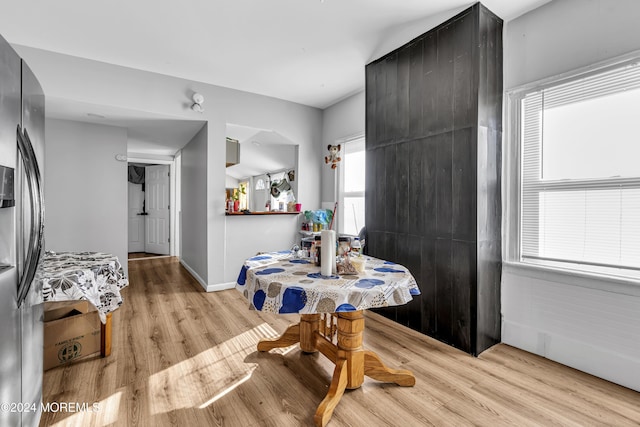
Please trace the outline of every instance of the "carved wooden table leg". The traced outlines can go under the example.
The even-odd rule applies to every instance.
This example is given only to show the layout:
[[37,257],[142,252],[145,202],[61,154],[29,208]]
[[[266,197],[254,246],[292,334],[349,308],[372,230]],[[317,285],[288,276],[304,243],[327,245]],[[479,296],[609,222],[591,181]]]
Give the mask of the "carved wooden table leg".
[[337,318],[337,329],[335,323],[328,324],[326,319],[321,319],[320,314],[302,314],[300,324],[291,325],[282,336],[276,339],[269,339],[261,340],[258,344],[258,351],[268,351],[274,348],[285,347],[300,342],[301,351],[308,352],[319,351],[335,363],[335,368],[328,393],[318,407],[314,416],[314,422],[316,426],[323,427],[327,424],[346,389],[357,389],[363,384],[365,375],[379,381],[394,383],[401,386],[415,386],[415,378],[409,370],[399,370],[388,368],[373,351],[364,351],[362,345],[363,341],[364,321],[363,310],[352,312],[343,312],[332,314],[333,318]]
[[343,395],[347,386],[348,378],[347,359],[340,359],[336,361],[336,365],[328,393],[318,407],[314,416],[314,425],[323,427],[327,424],[331,417],[335,408],[339,402]]
[[337,340],[336,365],[329,391],[317,409],[314,420],[316,426],[324,427],[330,419],[346,388],[353,389],[359,388],[364,380],[364,354],[362,350],[362,345],[364,325],[364,319],[362,311],[338,313],[337,324]]
[[389,368],[382,362],[377,354],[371,351],[364,351],[364,374],[373,379],[383,382],[394,383],[400,386],[415,386],[415,378],[411,372],[407,370],[398,370]]
[[314,353],[318,351],[316,347],[316,333],[318,332],[320,320],[320,314],[302,314],[300,322],[300,347],[303,352],[310,353]]
[[259,342],[257,346],[257,350],[263,352],[268,351],[272,349],[286,347],[298,343],[300,340],[300,324],[290,325],[284,333],[279,337],[275,339],[264,339]]
[[356,389],[360,387],[364,381],[364,354],[362,344],[363,340],[364,322],[363,312],[361,311],[339,313],[337,321],[337,335],[338,359],[344,358],[347,362],[348,380],[347,389]]

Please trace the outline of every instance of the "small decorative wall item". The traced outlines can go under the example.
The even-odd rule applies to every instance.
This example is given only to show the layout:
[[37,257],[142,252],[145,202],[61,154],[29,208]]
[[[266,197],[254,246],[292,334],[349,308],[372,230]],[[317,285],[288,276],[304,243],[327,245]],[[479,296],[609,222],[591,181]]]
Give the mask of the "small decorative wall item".
[[341,149],[341,145],[339,144],[337,145],[329,145],[328,148],[329,152],[329,156],[325,156],[325,162],[326,164],[330,164],[332,169],[336,169],[337,168],[337,164],[341,161],[341,157],[339,157],[339,154]]

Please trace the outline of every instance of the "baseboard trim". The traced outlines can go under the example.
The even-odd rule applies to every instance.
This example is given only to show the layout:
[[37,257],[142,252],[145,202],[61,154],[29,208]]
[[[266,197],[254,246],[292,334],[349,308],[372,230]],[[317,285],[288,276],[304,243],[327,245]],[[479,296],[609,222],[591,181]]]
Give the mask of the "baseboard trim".
[[211,284],[206,287],[206,291],[209,292],[213,292],[226,290],[235,288],[236,283],[232,282],[228,282],[230,283]]
[[145,257],[133,258],[128,258],[127,261],[129,262],[142,261],[146,260],[164,258],[169,258],[173,256],[171,255],[160,255],[156,256]]
[[208,284],[182,259],[180,259],[180,263],[196,280],[202,287],[206,292],[213,292],[231,289],[235,288],[236,283],[232,282],[216,284]]
[[200,284],[204,290],[208,292],[207,285],[205,281],[196,273],[194,269],[192,269],[181,257],[180,262],[180,263],[194,278]]
[[502,342],[573,368],[640,392],[640,359],[631,357],[627,355],[610,351],[602,347],[598,347],[583,341],[580,341],[548,331],[544,331],[530,326],[504,320],[502,330]]

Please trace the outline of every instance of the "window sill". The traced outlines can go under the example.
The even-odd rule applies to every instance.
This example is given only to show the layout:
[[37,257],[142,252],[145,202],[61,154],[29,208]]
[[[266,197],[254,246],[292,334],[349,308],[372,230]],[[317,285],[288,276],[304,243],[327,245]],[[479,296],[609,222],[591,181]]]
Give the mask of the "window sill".
[[597,273],[566,269],[522,262],[511,262],[505,261],[503,264],[503,272],[511,274],[568,285],[600,290],[614,293],[640,297],[640,281],[629,278],[602,275]]

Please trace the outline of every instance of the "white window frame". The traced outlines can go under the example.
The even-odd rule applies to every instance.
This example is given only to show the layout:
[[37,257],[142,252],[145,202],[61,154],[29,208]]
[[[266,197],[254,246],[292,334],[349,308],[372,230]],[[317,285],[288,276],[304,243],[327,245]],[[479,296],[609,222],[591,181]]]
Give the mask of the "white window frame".
[[[526,271],[533,277],[543,277],[550,280],[592,288],[609,288],[601,285],[623,286],[626,290],[628,285],[632,285],[634,295],[640,284],[640,279],[609,270],[584,270],[568,265],[523,262],[521,251],[521,235],[522,213],[521,209],[522,187],[522,155],[521,102],[525,95],[542,89],[603,72],[607,69],[619,67],[626,63],[640,62],[640,50],[628,54],[565,73],[528,84],[506,91],[505,96],[506,103],[504,113],[505,132],[503,142],[503,232],[503,258],[507,269]],[[624,184],[635,185],[639,179],[627,179],[622,178],[599,180],[543,181],[547,189],[570,189],[578,187],[586,181],[598,188],[609,188]],[[580,278],[595,279],[583,282]]]
[[[345,180],[344,173],[344,166],[339,163],[337,169],[337,190],[336,192],[338,204],[337,215],[337,229],[339,233],[344,233],[345,215],[345,198],[350,197],[365,197],[365,191],[357,192],[345,192],[344,189]],[[336,141],[335,145],[341,144],[340,156],[343,156],[346,151],[345,147],[349,144],[357,143],[361,141],[365,142],[365,133],[359,133]]]

